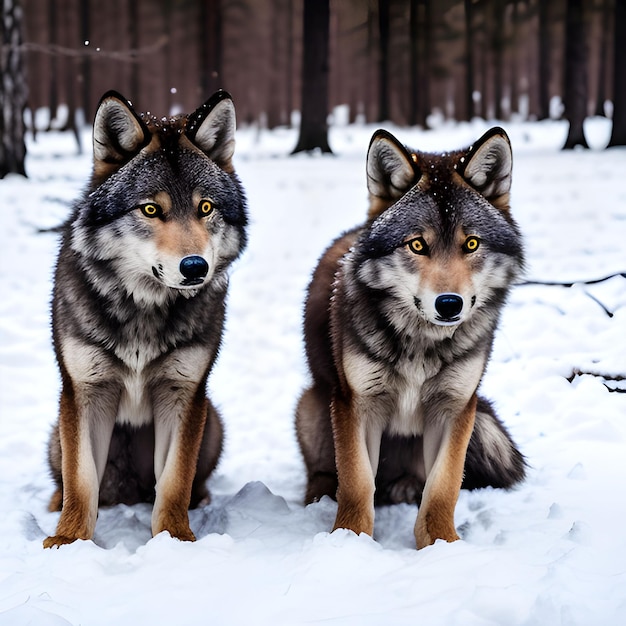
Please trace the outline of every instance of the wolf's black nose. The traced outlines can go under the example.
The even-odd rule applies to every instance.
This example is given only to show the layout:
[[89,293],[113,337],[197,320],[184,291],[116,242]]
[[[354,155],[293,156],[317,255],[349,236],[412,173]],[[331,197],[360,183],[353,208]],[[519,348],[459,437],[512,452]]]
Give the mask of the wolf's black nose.
[[180,272],[185,278],[190,280],[201,279],[207,275],[208,269],[208,264],[202,256],[195,255],[189,256],[182,259],[180,263]]
[[442,294],[435,299],[435,308],[442,320],[447,321],[453,320],[453,319],[458,317],[463,308],[463,300],[461,296],[454,294]]

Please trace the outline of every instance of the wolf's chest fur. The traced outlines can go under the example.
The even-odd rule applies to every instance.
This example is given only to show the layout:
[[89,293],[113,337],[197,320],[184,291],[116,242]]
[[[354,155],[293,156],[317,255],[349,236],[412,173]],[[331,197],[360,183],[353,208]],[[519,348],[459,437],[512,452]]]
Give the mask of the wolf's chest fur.
[[422,404],[424,382],[430,378],[430,364],[418,357],[411,360],[405,358],[395,365],[394,371],[387,374],[386,392],[393,404],[393,409],[389,416],[386,430],[392,434],[411,435],[417,435],[422,434],[424,426]]
[[[395,435],[410,436],[421,435],[424,430],[424,417],[430,403],[440,403],[442,390],[451,397],[452,402],[462,398],[463,393],[479,383],[487,358],[486,349],[478,349],[476,345],[490,345],[482,340],[494,331],[490,318],[479,313],[460,327],[426,327],[420,322],[391,331],[373,331],[382,312],[369,309],[369,323],[364,323],[365,307],[352,302],[351,310],[359,310],[361,324],[352,327],[353,336],[360,338],[343,353],[343,367],[350,388],[374,407],[377,421],[383,425],[386,432]],[[467,386],[459,387],[458,380],[464,380]],[[354,349],[359,344],[367,349]]]
[[442,370],[442,361],[440,355],[431,348],[427,348],[419,342],[412,342],[413,345],[407,345],[393,361],[383,360],[375,361],[361,352],[347,353],[344,358],[344,367],[351,388],[361,396],[364,401],[372,401],[380,405],[381,414],[379,418],[384,424],[386,430],[393,434],[418,435],[423,432],[423,402],[425,398],[425,386],[432,382]]
[[118,423],[125,424],[127,423],[134,426],[141,426],[152,421],[153,417],[152,410],[152,404],[146,390],[145,380],[142,372],[130,372],[123,378],[124,386],[120,399],[116,421]]
[[125,366],[119,368],[120,378],[122,385],[116,421],[138,426],[151,422],[154,418],[153,411],[153,393],[157,387],[163,388],[168,385],[172,390],[196,384],[206,370],[210,360],[210,351],[200,344],[189,347],[175,348],[165,353],[156,354],[149,360],[150,353],[144,352],[146,345],[126,345],[126,354],[120,359]]
[[116,422],[121,423],[126,423],[136,426],[140,426],[153,420],[152,403],[148,388],[151,377],[150,372],[156,359],[163,355],[165,348],[158,333],[146,333],[137,328],[135,333],[127,333],[124,341],[118,343],[114,346],[113,351],[118,360],[117,368],[123,386],[121,391]]
[[[94,308],[79,315],[75,309],[70,332],[62,341],[64,363],[72,379],[83,389],[111,386],[110,402],[118,404],[116,422],[140,426],[153,421],[153,393],[158,386],[169,385],[177,387],[194,383],[201,379],[209,364],[212,352],[216,349],[219,335],[213,332],[212,323],[219,324],[224,299],[208,287],[192,298],[178,296],[159,306],[137,306],[124,294],[117,293],[107,301],[100,301]],[[59,303],[61,310],[75,297],[65,292]],[[202,315],[202,310],[213,310],[213,318]],[[81,290],[73,295],[80,300]],[[88,336],[90,341],[83,341],[80,336]]]

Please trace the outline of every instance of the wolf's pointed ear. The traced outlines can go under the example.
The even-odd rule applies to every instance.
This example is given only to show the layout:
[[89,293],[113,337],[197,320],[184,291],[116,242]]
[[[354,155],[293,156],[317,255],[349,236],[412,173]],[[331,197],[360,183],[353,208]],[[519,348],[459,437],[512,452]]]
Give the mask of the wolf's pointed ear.
[[188,117],[185,133],[188,139],[224,170],[232,171],[232,161],[235,145],[235,129],[236,125],[234,105],[230,94],[221,89]]
[[512,163],[512,152],[510,142],[506,133],[502,128],[494,127],[488,131],[472,146],[468,150],[465,156],[461,157],[456,169],[467,182],[479,192],[497,208],[509,210],[509,194],[511,185]]
[[93,149],[95,166],[108,169],[114,169],[122,165],[138,153],[150,140],[151,135],[146,125],[134,110],[130,102],[117,92],[109,91],[102,96],[95,115],[93,130]]
[[408,191],[415,184],[417,176],[416,165],[411,154],[393,135],[381,129],[375,132],[371,139],[368,151],[366,168],[367,176],[367,185],[370,197],[370,204],[368,216],[371,219],[376,217]]

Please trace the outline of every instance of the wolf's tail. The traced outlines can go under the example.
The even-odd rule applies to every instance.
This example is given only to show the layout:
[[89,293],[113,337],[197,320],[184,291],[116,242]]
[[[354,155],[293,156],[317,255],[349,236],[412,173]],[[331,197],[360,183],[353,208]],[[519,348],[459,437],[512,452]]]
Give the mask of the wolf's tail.
[[490,486],[498,488],[509,488],[525,479],[526,465],[524,457],[518,449],[504,426],[495,414],[495,410],[487,400],[479,397],[474,428],[467,451],[463,484],[463,488],[472,489]]

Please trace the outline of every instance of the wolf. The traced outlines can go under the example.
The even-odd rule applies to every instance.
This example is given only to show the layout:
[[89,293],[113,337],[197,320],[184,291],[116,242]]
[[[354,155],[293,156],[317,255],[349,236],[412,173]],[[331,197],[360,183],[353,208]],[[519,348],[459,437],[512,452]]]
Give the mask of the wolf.
[[85,191],[63,228],[52,297],[52,336],[62,382],[58,419],[49,441],[49,464],[57,486],[48,508],[61,511],[55,534],[43,541],[46,548],[92,538],[99,505],[152,501],[151,534],[167,531],[177,539],[193,541],[187,509],[209,499],[205,481],[216,465],[222,448],[223,429],[219,413],[204,391],[222,340],[229,267],[246,246],[247,211],[244,190],[233,168],[235,113],[232,97],[224,90],[216,93],[192,114],[159,119],[149,114],[138,114],[123,96],[113,90],[103,95],[96,112],[93,133],[93,172]]
[[509,211],[513,151],[504,129],[494,127],[467,149],[438,155],[410,150],[386,130],[377,130],[371,139],[366,164],[369,207],[366,223],[339,236],[321,257],[308,289],[304,317],[305,350],[313,384],[299,398],[296,413],[296,432],[307,470],[306,504],[328,495],[338,500],[335,527],[373,535],[375,504],[407,502],[419,505],[414,531],[417,549],[441,539],[449,542],[459,539],[454,524],[454,512],[460,488],[510,487],[525,478],[526,462],[489,402],[476,394],[492,349],[495,330],[510,288],[524,270],[524,254],[520,231]]

